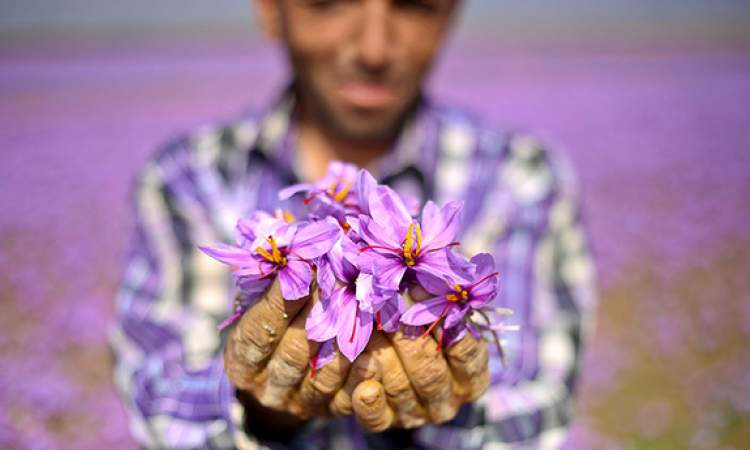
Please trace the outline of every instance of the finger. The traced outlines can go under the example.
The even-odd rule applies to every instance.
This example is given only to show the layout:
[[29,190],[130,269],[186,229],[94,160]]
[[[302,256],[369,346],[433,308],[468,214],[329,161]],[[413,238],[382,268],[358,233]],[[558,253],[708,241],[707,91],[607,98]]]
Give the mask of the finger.
[[380,332],[372,336],[375,343],[372,353],[377,360],[382,370],[382,383],[388,401],[395,413],[395,423],[407,428],[412,428],[423,425],[427,420],[427,412],[420,403],[414,390],[394,348]]
[[356,420],[367,430],[373,432],[378,432],[386,430],[393,424],[394,418],[394,413],[387,403],[385,391],[383,386],[380,382],[370,379],[364,381],[357,386],[353,392],[352,397],[352,407]]
[[278,277],[276,278],[264,296],[248,308],[241,318],[237,327],[231,331],[230,339],[234,340],[234,355],[246,366],[253,371],[258,371],[272,353],[290,323],[307,302],[307,298],[299,300],[287,301],[282,298]]
[[417,284],[411,287],[408,292],[409,296],[413,302],[418,302],[423,301],[434,296],[430,294],[421,286]]
[[258,401],[265,406],[280,409],[285,407],[295,387],[299,385],[307,371],[312,352],[317,352],[319,344],[313,341],[308,341],[305,326],[307,315],[313,303],[309,301],[307,305],[287,329],[269,360],[268,365],[260,372],[266,372],[262,391],[258,397]]
[[234,356],[235,352],[234,346],[236,345],[233,339],[228,339],[224,353],[224,368],[227,375],[232,384],[241,390],[250,392],[254,386],[254,374],[250,367],[241,362],[238,358]]
[[328,406],[336,393],[343,385],[349,371],[351,365],[347,358],[342,355],[337,349],[334,358],[334,359],[321,368],[317,370],[313,377],[309,369],[303,380],[299,390],[295,397],[295,402],[301,409],[305,409],[313,412],[319,415],[325,415],[328,411]]
[[382,371],[377,361],[370,352],[366,349],[355,361],[352,365],[348,376],[342,388],[337,391],[330,406],[331,412],[335,415],[352,415],[352,404],[351,397],[354,390],[362,381],[373,379],[378,381],[382,379]]
[[438,351],[436,341],[429,335],[425,336],[421,334],[414,338],[405,336],[400,330],[390,336],[400,361],[406,372],[413,387],[425,406],[432,421],[437,422],[442,422],[452,419],[457,412],[459,406],[453,396],[452,388],[453,381],[446,361],[441,352]]
[[[474,401],[484,393],[489,385],[489,354],[487,344],[484,340],[478,339],[468,332],[463,338],[453,343],[443,350],[454,379],[454,393],[464,402]],[[439,340],[442,330],[435,330],[436,335]]]

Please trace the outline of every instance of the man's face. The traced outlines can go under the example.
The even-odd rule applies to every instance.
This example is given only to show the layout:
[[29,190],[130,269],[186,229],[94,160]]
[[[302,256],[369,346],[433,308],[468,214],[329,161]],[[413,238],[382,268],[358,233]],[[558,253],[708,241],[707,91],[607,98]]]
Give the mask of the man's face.
[[276,22],[276,35],[282,38],[286,44],[294,71],[301,103],[305,113],[314,117],[318,123],[341,138],[358,141],[387,140],[393,136],[405,114],[419,95],[422,84],[444,36],[448,30],[455,6],[455,0],[269,0],[260,3],[265,9],[273,8],[272,21]]

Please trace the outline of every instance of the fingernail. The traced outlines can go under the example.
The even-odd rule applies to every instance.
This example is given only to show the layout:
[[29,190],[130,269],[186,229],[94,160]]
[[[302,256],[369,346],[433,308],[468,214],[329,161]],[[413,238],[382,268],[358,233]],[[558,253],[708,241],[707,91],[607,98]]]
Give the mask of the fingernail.
[[440,402],[438,403],[429,403],[427,406],[430,417],[433,422],[444,422],[453,419],[457,413],[457,409],[453,407],[447,402]]

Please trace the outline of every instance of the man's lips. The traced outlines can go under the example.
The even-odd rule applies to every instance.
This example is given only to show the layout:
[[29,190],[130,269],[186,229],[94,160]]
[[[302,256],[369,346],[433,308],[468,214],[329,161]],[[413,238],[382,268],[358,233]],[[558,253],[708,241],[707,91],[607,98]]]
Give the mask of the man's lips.
[[366,109],[378,109],[386,107],[392,104],[397,98],[395,91],[390,87],[381,83],[359,82],[345,82],[338,87],[337,91],[339,96],[347,103],[355,107]]

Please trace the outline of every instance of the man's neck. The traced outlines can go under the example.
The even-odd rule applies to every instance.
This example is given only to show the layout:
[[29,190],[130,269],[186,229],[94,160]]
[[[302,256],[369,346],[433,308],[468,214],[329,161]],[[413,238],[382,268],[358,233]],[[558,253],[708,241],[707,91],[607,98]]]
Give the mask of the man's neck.
[[335,135],[316,123],[304,114],[296,114],[296,145],[298,161],[304,169],[304,177],[315,180],[323,177],[330,162],[335,160],[339,160],[355,164],[359,167],[366,167],[390,151],[393,141],[367,142],[348,140]]

